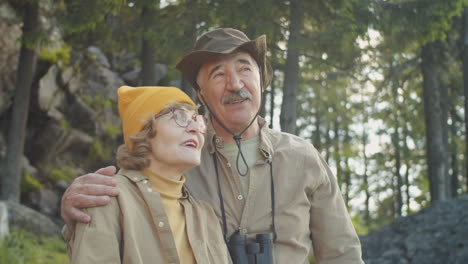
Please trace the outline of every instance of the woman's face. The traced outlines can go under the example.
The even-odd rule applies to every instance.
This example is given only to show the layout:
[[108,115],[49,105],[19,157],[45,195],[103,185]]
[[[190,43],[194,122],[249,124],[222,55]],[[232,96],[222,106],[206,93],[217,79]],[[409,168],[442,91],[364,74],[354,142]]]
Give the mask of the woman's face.
[[182,108],[176,108],[167,113],[160,114],[156,116],[156,135],[150,141],[152,153],[150,158],[152,165],[157,165],[163,168],[165,167],[182,171],[185,171],[200,164],[201,150],[204,144],[204,134],[206,131],[206,125],[202,116],[198,115],[195,111]]

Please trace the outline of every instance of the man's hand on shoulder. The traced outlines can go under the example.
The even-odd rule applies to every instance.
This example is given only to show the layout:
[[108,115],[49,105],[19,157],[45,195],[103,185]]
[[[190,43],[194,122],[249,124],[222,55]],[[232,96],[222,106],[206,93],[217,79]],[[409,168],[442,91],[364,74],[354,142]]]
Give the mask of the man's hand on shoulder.
[[90,173],[77,177],[67,189],[62,197],[61,204],[61,216],[71,231],[73,231],[75,227],[76,221],[87,223],[91,221],[91,217],[79,209],[101,206],[108,204],[110,200],[109,196],[117,196],[119,192],[118,188],[116,187],[117,181],[113,176],[116,172],[116,168],[113,166],[109,166],[98,170],[94,173]]

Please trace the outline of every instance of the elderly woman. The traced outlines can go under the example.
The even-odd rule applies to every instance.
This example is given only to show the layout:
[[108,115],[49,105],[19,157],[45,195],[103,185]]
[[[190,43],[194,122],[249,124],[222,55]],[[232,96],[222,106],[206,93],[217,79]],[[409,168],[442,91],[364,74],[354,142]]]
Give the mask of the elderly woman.
[[217,217],[210,206],[200,201],[195,201],[184,187],[184,172],[193,167],[199,165],[206,127],[203,118],[197,114],[194,102],[182,91],[173,87],[133,87],[123,86],[118,89],[119,111],[121,117],[125,144],[119,147],[117,154],[117,164],[121,169],[117,175],[120,194],[106,206],[87,209],[93,220],[87,224],[80,223],[68,245],[71,263],[198,263],[229,263],[229,258]]

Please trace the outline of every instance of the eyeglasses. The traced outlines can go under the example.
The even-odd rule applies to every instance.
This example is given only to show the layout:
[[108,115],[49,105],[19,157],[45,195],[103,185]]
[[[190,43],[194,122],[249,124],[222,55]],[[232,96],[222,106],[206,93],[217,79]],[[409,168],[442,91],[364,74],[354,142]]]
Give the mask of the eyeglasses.
[[198,128],[201,133],[206,133],[206,124],[205,120],[203,116],[198,114],[197,112],[188,110],[181,108],[174,108],[169,110],[169,112],[166,112],[155,115],[155,119],[167,114],[172,113],[172,115],[171,119],[173,119],[178,126],[185,128],[187,128],[190,123],[190,120],[192,120],[198,124]]

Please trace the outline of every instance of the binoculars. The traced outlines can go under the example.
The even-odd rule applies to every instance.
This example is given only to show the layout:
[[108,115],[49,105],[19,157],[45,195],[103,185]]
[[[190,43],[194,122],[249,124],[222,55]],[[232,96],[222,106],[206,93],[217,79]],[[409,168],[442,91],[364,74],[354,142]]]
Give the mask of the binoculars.
[[245,235],[240,235],[237,230],[231,237],[227,244],[233,263],[234,264],[273,264],[272,253],[272,240],[269,233],[263,233],[257,234],[254,242],[247,242],[247,239]]

